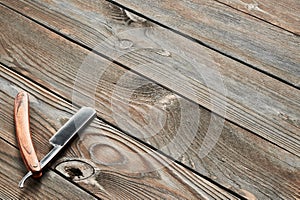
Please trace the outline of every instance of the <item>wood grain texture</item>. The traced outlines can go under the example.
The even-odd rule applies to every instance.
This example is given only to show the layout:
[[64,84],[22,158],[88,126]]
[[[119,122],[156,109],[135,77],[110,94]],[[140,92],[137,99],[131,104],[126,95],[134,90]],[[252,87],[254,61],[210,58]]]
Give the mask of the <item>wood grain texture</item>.
[[[112,0],[165,25],[173,29],[181,32],[203,42],[211,47],[251,65],[254,67],[288,82],[298,88],[300,88],[300,64],[299,50],[300,40],[299,36],[294,35],[279,28],[231,8],[212,0],[208,1],[204,0],[175,1],[171,0],[157,1],[124,0]],[[299,27],[299,20],[294,26]],[[293,14],[298,15],[297,11]]]
[[[154,151],[135,141],[99,120],[94,120],[92,124],[80,134],[79,140],[75,141],[69,148],[60,161],[54,166],[54,170],[57,170],[73,181],[80,185],[102,199],[158,199],[162,198],[167,199],[238,199],[220,188]],[[48,136],[54,134],[69,117],[74,114],[76,109],[72,105],[53,95],[47,91],[1,66],[0,71],[0,86],[2,107],[1,111],[1,121],[4,120],[3,116],[8,114],[6,126],[1,128],[1,137],[15,145],[15,138],[11,138],[13,127],[13,113],[11,107],[15,93],[21,90],[27,90],[33,100],[31,103],[32,112],[31,117],[33,139],[36,140],[37,148],[40,154],[45,154],[48,150]],[[21,168],[22,164],[16,162],[16,167]],[[13,195],[17,193],[10,190],[8,194]],[[79,196],[74,198],[86,199]],[[1,159],[7,160],[5,157],[1,156]],[[27,182],[27,188],[31,183]],[[8,166],[6,170],[11,170]],[[87,170],[88,166],[92,170]]]
[[[27,76],[68,99],[72,99],[74,90],[82,94],[76,102],[80,105],[88,105],[93,102],[98,111],[98,115],[113,124],[119,126],[124,121],[126,131],[138,138],[142,139],[155,147],[161,149],[170,156],[177,157],[179,161],[193,168],[228,188],[246,197],[251,194],[260,199],[270,199],[283,198],[292,199],[298,196],[297,192],[299,188],[297,182],[299,175],[299,158],[240,128],[228,122],[224,123],[221,135],[215,134],[210,135],[210,140],[216,140],[217,144],[206,157],[201,157],[200,150],[210,126],[208,122],[221,120],[216,116],[201,107],[197,109],[201,116],[198,129],[195,136],[188,128],[178,131],[178,122],[181,118],[180,103],[188,103],[188,101],[182,98],[152,82],[116,65],[110,63],[98,56],[93,56],[94,62],[84,65],[98,76],[97,69],[108,66],[97,84],[97,90],[92,97],[88,91],[94,92],[95,79],[91,79],[87,74],[80,78],[82,85],[74,86],[75,78],[82,63],[89,52],[82,48],[20,17],[16,21],[13,16],[2,10],[4,14],[14,21],[14,28],[18,30],[13,39],[9,38],[7,33],[3,32],[4,37],[0,40],[4,48],[2,63],[4,62],[13,69]],[[117,146],[123,146],[115,141],[112,149],[106,143],[98,145],[90,144],[96,136],[91,132],[90,136],[92,139],[77,144],[86,147],[101,156],[100,162],[97,156],[93,159],[92,152],[85,150],[81,150],[81,154],[88,156],[98,164],[103,165],[109,161],[113,163],[108,156],[109,152],[118,154]],[[64,121],[62,117],[58,120],[56,112],[46,114],[57,117],[49,124],[41,119],[49,117],[39,110],[52,110],[50,104],[60,110],[66,110],[63,106],[57,108],[56,101],[54,99],[36,110],[39,115],[44,117],[36,119],[41,125],[36,131],[41,132],[43,127],[49,128],[54,133],[56,127],[60,127],[59,120]],[[159,125],[161,116],[167,117],[167,123],[157,132],[153,132],[147,125],[151,118]],[[122,92],[113,94],[120,77],[127,80],[126,84],[117,86]],[[70,177],[79,178],[74,171],[72,167],[65,171]],[[177,138],[175,145],[169,148],[162,148],[171,144],[173,138]],[[191,117],[186,121],[181,121],[182,125],[190,126]],[[130,97],[123,95],[133,90]],[[34,87],[30,83],[26,83],[29,88]],[[140,86],[133,89],[131,84]],[[130,118],[128,114],[128,101],[129,102]],[[181,151],[182,146],[189,147]],[[104,149],[103,154],[97,149]],[[8,25],[2,26],[10,30]],[[289,91],[283,90],[281,92],[289,93]],[[124,120],[119,121],[118,117]],[[112,108],[112,104],[117,107]]]
[[[0,139],[0,164],[1,168],[0,175],[0,199],[67,199],[96,199],[91,195],[90,195],[78,187],[75,186],[71,183],[56,173],[52,171],[48,171],[41,179],[36,180],[32,179],[28,180],[28,181],[24,189],[22,190],[18,188],[18,183],[22,177],[27,171],[23,164],[21,159],[20,152],[13,146]],[[1,127],[1,138],[3,135],[3,133],[8,131]],[[7,105],[1,102],[1,111],[4,106],[7,110]],[[14,107],[10,107],[11,112],[9,114],[13,115],[12,108]],[[9,125],[13,127],[13,121],[11,121]],[[1,122],[3,119],[1,114],[1,116]],[[14,100],[12,99],[5,99],[8,100]]]
[[[200,46],[195,43],[140,19],[136,20],[130,15],[134,23],[128,23],[128,14],[124,16],[124,11],[104,1],[101,3],[97,1],[86,4],[80,1],[42,1],[38,3],[18,1],[5,1],[6,4],[68,37],[106,55],[111,56],[126,66],[185,97],[251,131],[293,153],[299,155],[300,120],[299,111],[300,96],[299,91],[265,75]],[[33,30],[24,30],[23,25],[19,23],[18,28],[19,36],[11,35],[10,21],[6,21],[7,32],[2,34],[4,38],[3,46],[7,46],[11,50],[4,52],[2,62],[9,66],[14,67],[21,72],[30,76],[47,87],[54,89],[61,94],[73,94],[74,82],[83,81],[76,89],[93,98],[94,85],[104,77],[99,78],[103,71],[115,71],[114,68],[118,68],[119,72],[113,81],[116,83],[127,71],[120,68],[83,50],[75,53],[73,44],[62,48],[60,42],[64,40],[52,33],[47,34],[58,39],[48,41],[48,45],[43,44],[44,37],[38,42],[34,42],[39,36],[35,37],[27,33]],[[14,43],[19,40],[18,44],[32,43],[32,49],[39,58],[35,58],[35,63],[23,63],[19,55],[10,53],[14,47]],[[78,77],[80,70],[85,70],[85,65],[96,70],[92,77]],[[110,116],[104,118],[111,121],[111,112],[103,102],[99,102],[102,114]],[[130,30],[150,26],[155,31],[141,29],[133,34]],[[48,65],[42,70],[39,65]],[[39,35],[39,27],[35,34]],[[61,48],[68,53],[62,53]],[[112,90],[107,92],[112,95]],[[105,90],[104,84],[101,89]],[[64,64],[68,62],[68,67]],[[70,77],[73,82],[69,82]]]
[[300,2],[297,0],[283,0],[279,1],[265,0],[261,1],[247,0],[216,0],[222,3],[259,18],[281,27],[298,35],[300,35],[300,18],[299,14],[300,8]]

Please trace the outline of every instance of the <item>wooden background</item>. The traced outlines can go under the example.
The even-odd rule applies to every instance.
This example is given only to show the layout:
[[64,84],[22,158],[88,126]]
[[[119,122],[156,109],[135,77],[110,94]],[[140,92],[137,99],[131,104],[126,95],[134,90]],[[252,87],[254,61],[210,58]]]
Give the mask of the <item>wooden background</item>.
[[[0,199],[7,199],[170,199],[300,199],[300,193],[300,52],[300,15],[300,2],[296,0],[274,2],[269,0],[261,2],[234,0],[145,1],[131,0],[106,1],[102,0],[39,0],[0,0],[1,29],[0,36],[0,135],[1,166]],[[82,106],[93,106],[97,111],[97,119],[49,166],[41,179],[28,181],[23,191],[16,187],[26,170],[21,160],[16,143],[13,116],[13,99],[21,89],[30,93],[30,107],[31,133],[40,160],[51,148],[48,139]]]

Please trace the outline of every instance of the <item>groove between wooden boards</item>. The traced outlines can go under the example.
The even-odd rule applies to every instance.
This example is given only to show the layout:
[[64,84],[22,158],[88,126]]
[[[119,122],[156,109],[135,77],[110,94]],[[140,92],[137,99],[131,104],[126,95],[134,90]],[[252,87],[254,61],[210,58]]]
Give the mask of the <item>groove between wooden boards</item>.
[[[107,56],[99,52],[92,51],[92,48],[63,34],[60,32],[30,17],[2,3],[0,3],[1,4],[11,10],[30,20],[47,29],[53,32],[71,42],[88,50],[118,65],[126,69],[129,69],[134,73],[140,76],[152,81],[158,85],[162,87],[172,91],[178,95],[189,101],[194,102],[198,105],[198,103],[191,99],[179,93],[164,85],[163,85],[156,81],[126,66],[119,62],[114,60]],[[264,137],[256,133],[252,130],[241,125],[236,122],[235,122],[230,119],[226,118],[226,120],[250,132],[279,147],[297,156],[299,156],[294,152],[281,146],[267,138]],[[210,109],[204,108],[208,111]],[[215,113],[219,116],[221,116],[219,114]],[[63,96],[62,98],[66,100]]]
[[[31,85],[35,85],[36,88],[39,89],[44,92],[47,91],[51,95],[58,99],[58,100],[70,105],[73,104],[68,101],[65,101],[64,98],[60,98],[60,95],[59,95],[52,91],[50,91],[42,85],[42,86],[29,78],[28,78],[22,74],[20,74],[17,72],[6,67],[4,64],[2,67],[0,63],[0,69],[2,73],[7,74],[7,75],[12,74],[18,77],[20,77],[20,79],[24,79]],[[193,170],[191,170],[187,167],[181,163],[174,162],[178,164],[183,167],[187,170],[204,179],[212,184],[237,198],[242,199],[246,199],[234,191],[232,191],[225,187],[214,181],[209,179],[209,178],[204,176]],[[95,195],[87,190],[78,185],[78,184],[71,182],[74,185],[78,187],[86,192],[95,196]],[[69,180],[65,178],[62,174],[58,172],[54,169],[49,168],[49,169],[65,179],[70,182]],[[154,150],[159,154],[164,155],[148,144],[144,145],[148,147],[149,147],[153,150]],[[116,128],[121,133],[127,136],[128,136],[128,135],[118,129],[119,128],[114,126],[111,128]],[[18,149],[18,147],[12,144],[6,140],[4,139],[4,141],[8,143],[14,147],[14,148]],[[97,116],[98,120],[105,121],[103,120]],[[136,141],[143,145],[144,142]],[[133,138],[129,134],[129,139],[130,137],[131,139]],[[166,156],[167,160],[168,159],[170,157]],[[1,136],[0,135],[0,139],[3,139]],[[169,160],[173,161],[172,159]],[[99,200],[99,197],[95,197],[98,198]]]
[[[179,35],[182,36],[191,41],[196,42],[200,45],[201,45],[220,54],[249,67],[266,75],[288,85],[292,87],[300,90],[300,88],[286,80],[283,79],[275,75],[261,69],[244,61],[219,50],[204,42],[196,38],[190,36],[178,30],[172,28],[166,25],[140,13],[115,1],[113,0],[105,0],[113,4],[131,12],[140,17],[150,21],[154,23]],[[266,21],[262,20],[267,23],[279,28],[284,29]],[[254,17],[260,20],[261,20],[261,19],[251,15],[247,13],[244,13],[250,16]],[[222,3],[223,5],[227,6],[229,6],[223,3]],[[240,11],[240,10],[235,9],[235,10]],[[217,2],[221,3],[218,1],[217,1]]]
[[240,9],[236,8],[235,7],[230,5],[218,0],[213,0],[215,1],[226,6],[238,11],[245,14],[255,18],[269,24],[273,26],[281,29],[295,35],[300,36],[300,35],[294,32],[289,30],[290,29],[285,28],[274,23],[262,18],[262,17],[257,16],[253,14],[251,14]]
[[[65,180],[77,187],[79,188],[83,191],[92,196],[96,199],[100,199],[100,198],[94,195],[94,194],[87,190],[83,187],[82,187],[75,182],[73,182],[68,179],[63,175],[56,170],[51,168],[52,167],[48,167],[47,170],[49,170],[61,177]],[[9,145],[18,150],[19,150],[19,147],[13,144],[4,138],[0,135],[0,139]],[[18,73],[14,72],[16,74],[30,81],[29,79],[25,77]],[[9,71],[11,71],[11,70],[7,68],[7,67],[3,65],[2,67],[0,63],[0,67],[4,68]],[[46,89],[47,91],[52,92],[50,91]],[[45,170],[44,168],[43,172]],[[43,88],[45,89],[44,86]],[[34,84],[36,84],[35,82]]]
[[[240,199],[247,199],[236,192],[229,189],[208,177],[201,174],[197,171],[174,159],[170,156],[159,150],[147,143],[143,141],[138,138],[133,136],[126,132],[125,132],[118,127],[102,118],[98,116],[96,116],[96,118],[112,127],[113,128],[119,131],[128,137],[155,151],[163,156],[188,170],[204,179],[209,182],[215,185],[221,189],[222,189],[232,195]],[[0,67],[11,73],[15,74],[20,77],[27,80],[33,84],[37,86],[37,88],[42,88],[40,89],[45,90],[63,101],[64,101],[69,104],[71,104],[77,107],[79,107],[79,105],[74,104],[74,103],[53,91],[48,89],[43,85],[25,76],[17,71],[13,70],[9,68],[4,64],[0,62]],[[78,184],[71,182],[71,183],[87,192],[87,193],[92,194],[92,193],[78,185]],[[57,173],[54,169],[54,172],[61,176],[62,176],[61,173]],[[13,146],[18,149],[19,148],[14,145]],[[63,178],[67,180],[64,176]],[[2,136],[1,139],[3,139]]]
[[[42,30],[42,28],[40,28],[37,25],[34,25],[35,24],[30,22],[30,20],[21,19],[21,17],[19,17],[20,18],[20,20],[24,20],[24,22],[26,22],[32,25],[32,26],[34,26],[36,29],[41,29]],[[73,43],[69,42],[69,43],[67,42],[67,43],[65,43],[68,46],[67,44],[69,44],[74,47],[73,48],[78,48],[78,49],[81,49],[82,48],[76,47],[76,45],[71,45]],[[45,29],[44,31],[40,32],[40,34],[42,34],[43,35],[43,33],[45,31],[46,32],[54,36],[55,35],[50,32],[50,31],[46,31]],[[25,48],[26,49],[26,46],[23,46],[23,48]],[[59,37],[55,36],[56,38],[59,38]],[[39,60],[39,58],[37,58],[37,61]],[[19,41],[22,43],[22,40]],[[60,67],[60,65],[57,66],[57,67]],[[75,53],[75,55],[79,55]],[[24,73],[24,75],[26,75],[26,73]],[[31,78],[36,79],[34,77]],[[57,43],[58,46],[60,45]],[[29,34],[30,32],[28,32]],[[37,37],[38,35],[36,35]],[[26,39],[25,41],[27,41]],[[63,41],[63,40],[60,40]],[[47,67],[47,64],[46,64]],[[54,54],[54,55],[56,55]],[[23,74],[23,73],[21,72]],[[25,24],[24,24],[25,25]],[[26,27],[26,26],[25,26]],[[22,31],[21,31],[22,32]],[[18,41],[18,40],[17,40]],[[46,41],[47,41],[47,40]],[[49,42],[49,41],[48,42]],[[47,43],[47,42],[46,42]],[[4,43],[5,44],[5,43]],[[10,45],[9,45],[10,46]],[[28,49],[29,50],[29,49]],[[66,49],[67,50],[67,49]],[[75,49],[74,49],[75,50]],[[76,52],[76,51],[75,52]],[[84,51],[85,52],[85,51]],[[70,52],[69,52],[70,53]],[[67,55],[66,55],[67,56]],[[33,56],[34,57],[34,56]],[[64,79],[63,79],[64,80]],[[47,85],[47,84],[46,84]],[[53,88],[54,89],[54,88]],[[56,91],[56,90],[55,91]],[[279,149],[278,150],[279,150]]]
[[[92,196],[96,199],[99,199],[100,200],[100,198],[96,196],[92,193],[79,185],[76,183],[69,180],[64,176],[60,173],[55,170],[51,169],[53,168],[48,167],[47,170],[51,171],[62,178],[63,179],[70,183],[81,190],[88,194]],[[19,150],[19,147],[13,144],[4,138],[0,135],[0,140],[4,141],[6,143],[10,146],[18,150]]]

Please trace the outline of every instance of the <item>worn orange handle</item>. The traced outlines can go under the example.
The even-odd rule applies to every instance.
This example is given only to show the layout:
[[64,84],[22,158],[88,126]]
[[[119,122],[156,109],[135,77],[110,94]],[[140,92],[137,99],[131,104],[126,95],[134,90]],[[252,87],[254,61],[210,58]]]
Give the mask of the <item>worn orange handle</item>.
[[28,94],[24,91],[20,91],[22,92],[19,92],[15,99],[14,110],[15,123],[17,140],[22,158],[28,170],[32,172],[34,178],[38,178],[42,175],[40,163],[39,162],[32,142],[30,130],[29,111],[29,98]]

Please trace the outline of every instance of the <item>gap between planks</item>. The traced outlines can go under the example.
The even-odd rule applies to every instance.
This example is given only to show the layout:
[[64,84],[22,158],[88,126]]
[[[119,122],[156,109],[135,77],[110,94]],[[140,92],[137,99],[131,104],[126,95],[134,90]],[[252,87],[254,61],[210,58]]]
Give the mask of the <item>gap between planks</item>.
[[[83,50],[79,47],[73,49],[74,44],[70,44],[64,40],[63,39],[59,39],[61,37],[55,37],[54,35],[50,34],[50,36],[51,40],[47,39],[46,40],[47,36],[43,35],[47,32],[48,34],[48,31],[43,32],[43,31],[39,29],[41,31],[39,32],[44,39],[43,40],[43,44],[44,44],[49,48],[54,41],[55,43],[55,38],[57,39],[64,44],[60,44],[59,43],[56,45],[60,47],[62,45],[65,47],[64,51],[60,52],[60,53],[57,57],[54,63],[52,63],[50,64],[55,66],[52,66],[54,71],[56,67],[60,68],[60,64],[59,66],[58,62],[61,62],[65,68],[66,67],[70,67],[63,64],[63,63],[67,62],[64,60],[69,58],[65,55],[75,55],[77,56],[72,56],[75,61],[80,61],[80,54],[81,56],[85,51]],[[273,152],[269,152],[267,153],[271,153],[271,157],[275,157],[279,156],[280,152],[281,152],[279,148],[278,150],[275,150],[273,151],[277,153],[275,154],[272,153]],[[34,60],[37,62],[38,62],[40,58],[38,56],[39,52],[36,52],[36,56]],[[33,29],[30,29],[30,35],[34,35],[37,30]],[[287,154],[286,156],[282,156],[282,158],[291,157],[292,159],[292,156]],[[265,167],[261,164],[263,163],[257,163],[257,165],[263,168]],[[76,63],[71,62],[69,63],[72,67],[72,65],[75,64],[73,67],[77,66],[76,65]],[[43,59],[46,55],[50,55],[54,53],[54,52],[50,53],[46,53],[43,57]],[[239,130],[237,135],[243,134],[242,130]],[[34,36],[35,40],[38,40],[39,35],[36,35]],[[248,153],[252,153],[253,149],[254,150],[258,148],[251,149],[251,147]],[[247,152],[243,152],[241,155],[246,156],[244,155],[248,155]],[[210,157],[210,159],[214,159],[214,157],[218,157],[218,155],[213,155],[215,156]],[[116,68],[119,70],[114,69],[115,71],[116,72],[122,70],[120,67],[120,69]],[[241,149],[238,147],[235,151],[239,152]],[[23,26],[23,28],[28,28],[25,23]],[[72,47],[71,50],[72,48],[72,52],[69,52],[69,47]],[[227,145],[231,143],[230,142],[228,143],[227,144],[226,141],[224,146],[229,146]],[[272,145],[268,144],[267,145],[272,149],[273,149]],[[59,57],[64,57],[63,60],[60,61]],[[104,82],[104,87],[108,86],[107,83]],[[261,142],[263,142],[264,141],[260,141],[257,137],[255,140],[257,140]],[[17,59],[15,63],[16,65],[19,60]],[[39,71],[43,70],[43,69],[39,67]],[[236,162],[240,160],[242,158],[236,159],[238,160],[234,162]],[[248,134],[249,138],[253,137],[252,136]],[[250,168],[250,169],[254,166],[249,166],[248,169]],[[285,169],[282,169],[280,167],[280,170],[285,171]],[[27,50],[28,54],[30,51],[28,48]],[[232,152],[227,152],[231,155],[232,155]],[[235,175],[233,176],[236,176],[237,172],[234,172]],[[19,41],[19,45],[23,43]],[[277,175],[279,176],[283,174],[281,173]],[[50,48],[51,51],[55,49],[56,48],[52,49]],[[44,49],[42,48],[35,48],[38,49]],[[67,89],[65,92],[69,91],[68,90],[68,87]],[[284,165],[285,164],[281,163],[280,165]],[[20,30],[20,33],[22,33],[22,30]],[[57,89],[55,88],[51,88],[55,90]],[[285,179],[288,177],[282,177]],[[30,57],[33,55],[29,54]],[[25,37],[21,39],[26,39]],[[76,60],[75,58],[79,59],[79,60]],[[248,146],[246,145],[241,145],[244,146]],[[267,166],[270,166],[268,163]],[[109,80],[112,78],[111,76]],[[255,160],[253,160],[254,162],[255,164]],[[18,41],[18,40],[19,39],[15,40]],[[14,42],[16,41],[14,40],[13,40]],[[102,59],[101,62],[103,62]],[[66,92],[65,95],[67,95]],[[246,133],[246,132],[244,133],[245,135]],[[247,137],[248,136],[244,137],[247,138]],[[266,143],[267,142],[263,143],[266,144]],[[257,156],[254,157],[257,158]],[[248,163],[251,164],[251,163],[252,162]],[[233,165],[235,164],[233,163],[232,163]],[[283,167],[285,168],[287,166]],[[266,173],[268,172],[266,171],[265,171]],[[77,53],[80,52],[82,53]],[[27,66],[22,66],[25,67]],[[49,82],[48,85],[49,87]],[[264,146],[266,145],[261,145]],[[287,191],[283,192],[284,193]],[[283,194],[286,195],[288,194]],[[21,19],[20,21],[22,21]],[[24,49],[26,49],[25,47]],[[79,58],[77,58],[78,56]],[[68,61],[70,61],[69,59]],[[46,65],[45,67],[47,67]],[[49,73],[48,75],[50,75]],[[108,88],[110,88],[109,86]],[[233,159],[232,157],[231,159]],[[279,161],[281,162],[283,161]],[[290,181],[289,179],[288,181]],[[268,192],[267,190],[266,192]],[[64,54],[65,53],[67,54]],[[64,55],[66,56],[63,56]],[[100,62],[100,59],[99,60]],[[230,127],[229,128],[230,130]],[[247,154],[244,154],[245,153]]]
[[[194,169],[175,159],[171,156],[153,146],[137,137],[121,129],[117,126],[109,121],[100,117],[97,114],[96,118],[100,121],[102,121],[105,123],[109,126],[123,134],[135,140],[143,145],[164,156],[169,159],[173,162],[192,172],[193,173],[206,180],[227,192],[241,199],[245,199],[243,198],[245,197],[240,195],[247,195],[243,193],[240,194],[223,186],[224,185],[220,184],[209,177],[202,174]],[[0,62],[0,67],[1,67],[9,72],[21,77],[23,79],[25,79],[32,83],[32,84],[37,86],[46,91],[47,91],[58,98],[59,98],[76,108],[80,108],[80,105],[73,102],[66,98],[60,94],[55,92],[56,91],[51,90],[43,85],[30,78],[25,76],[21,73],[10,68],[4,64]],[[12,143],[4,137],[0,136],[0,139],[11,145],[17,149],[19,149],[16,145]],[[87,192],[88,193],[92,194],[92,193],[84,188],[73,182],[71,182],[75,185],[76,185]],[[50,169],[53,171],[57,173],[65,178],[65,175],[58,171],[53,169]]]
[[[100,198],[119,198],[122,196],[117,196],[119,191],[111,190],[109,188],[114,187],[118,187],[118,178],[109,185],[98,185],[94,182],[103,180],[97,178],[107,173],[111,174],[118,173],[120,177],[124,176],[133,181],[143,189],[146,184],[148,189],[160,195],[165,197],[197,199],[207,198],[228,199],[245,199],[239,195],[226,189],[225,190],[202,178],[185,168],[173,162],[167,158],[148,148],[143,146],[138,142],[132,140],[120,132],[102,122],[98,118],[80,134],[80,139],[71,144],[69,149],[60,161],[55,162],[57,167],[60,163],[75,159],[84,160],[94,166],[97,172],[97,177],[90,177],[88,181],[77,181],[76,185],[81,187]],[[57,130],[62,122],[57,116],[61,118],[68,116],[76,110],[70,103],[66,102],[47,90],[36,85],[29,80],[2,66],[0,69],[2,82],[1,92],[8,93],[11,100],[17,91],[26,90],[30,93],[31,103],[31,127],[33,140],[37,147],[39,158],[48,151],[45,147],[49,146],[47,138]],[[128,145],[134,150],[142,151],[136,155],[124,155],[128,159],[128,163],[123,163],[121,169],[119,166],[90,163],[95,159],[84,152],[84,148],[88,148],[91,144],[93,147],[95,142],[102,143],[107,146],[111,146],[120,150]],[[15,138],[7,133],[3,136],[10,142],[15,142]],[[140,168],[147,167],[145,169],[150,166],[154,167],[145,172],[141,173],[135,171]],[[38,128],[40,122],[53,124]],[[128,191],[134,195],[136,191],[128,185]],[[114,138],[119,141],[119,144],[115,144],[108,138]],[[10,132],[14,127],[8,127],[4,132]],[[105,157],[95,155],[99,159],[105,159]],[[100,192],[96,190],[103,190],[102,186],[108,190]],[[134,170],[132,173],[126,172],[132,168]],[[174,178],[172,184],[167,182]],[[145,196],[148,192],[145,187]],[[43,133],[46,135],[40,135],[37,133]],[[92,141],[89,141],[89,137],[92,137]],[[142,155],[143,159],[137,159]],[[56,127],[53,131],[52,126]],[[112,191],[116,191],[115,195]]]
[[[198,1],[192,0],[187,2],[166,0],[161,4],[157,2],[146,1],[142,4],[139,4],[139,0],[107,0],[137,15],[185,37],[219,53],[282,82],[298,89],[300,88],[299,72],[295,73],[297,62],[293,63],[294,60],[299,60],[297,56],[297,43],[299,46],[299,37],[293,33],[284,30],[280,27],[276,30],[277,27],[272,24],[263,21],[246,13],[240,11],[216,0],[202,1]],[[218,15],[218,10],[224,13],[222,21]],[[293,41],[290,45],[282,46],[285,41]],[[284,48],[289,49],[288,54],[280,49]],[[207,24],[210,19],[213,26]],[[252,31],[255,37],[248,33]],[[234,23],[243,23],[238,26]],[[219,40],[223,36],[227,38]],[[211,8],[213,8],[209,11],[204,11]],[[211,19],[208,17],[211,12]],[[269,56],[268,52],[273,52]],[[158,6],[163,4],[165,7]],[[201,12],[196,9],[202,9]],[[293,57],[288,60],[287,57]],[[250,31],[242,31],[245,29]],[[257,24],[257,29],[254,28]],[[281,45],[281,48],[276,48]],[[256,51],[260,53],[253,53]]]
[[[235,124],[244,128],[275,144],[288,151],[298,155],[296,147],[285,146],[289,143],[297,146],[298,145],[290,142],[297,139],[292,137],[297,137],[297,133],[295,136],[291,133],[290,133],[293,127],[284,121],[278,119],[269,121],[264,118],[265,116],[258,112],[258,110],[248,110],[244,108],[227,98],[226,101],[228,101],[230,106],[234,106],[228,109],[226,117],[227,119]],[[168,88],[173,91],[180,95],[182,95],[186,98],[191,100],[205,107],[210,110],[214,111],[213,107],[217,105],[211,104],[211,102],[199,102],[198,96],[192,96],[187,92],[179,88],[169,87],[169,84],[165,84],[161,82],[161,80],[153,78],[148,71],[140,71],[144,69],[138,69],[131,67],[133,72],[148,78],[152,80],[162,86]],[[50,31],[54,31],[68,40],[74,41],[79,45],[90,50],[90,45],[86,45],[81,42],[77,40],[72,39],[72,37],[67,36],[60,32],[50,27]],[[274,130],[277,134],[276,138],[271,134],[265,134],[265,132],[269,132]],[[36,22],[49,30],[49,26],[37,21],[38,20],[33,19]],[[208,91],[209,95],[213,93],[218,98],[219,94],[212,91]],[[260,79],[264,79],[264,77],[259,78],[259,74],[251,76],[253,77],[257,76],[257,81]],[[127,66],[131,66],[126,61],[122,67]],[[274,124],[275,121],[280,121],[280,124]],[[218,100],[224,103],[224,102],[222,98]],[[285,133],[285,136],[281,135],[281,132]],[[290,135],[290,139],[284,138]],[[187,79],[187,85],[191,85],[190,84]],[[292,128],[289,130],[285,128],[285,127]],[[101,54],[102,56],[101,52],[95,52]],[[282,112],[285,113],[291,113],[289,112]],[[260,82],[255,84],[261,84]],[[251,89],[250,87],[245,89]],[[267,119],[271,119],[268,116]],[[268,90],[270,88],[265,88]],[[273,83],[278,85],[277,83]],[[201,93],[198,95],[202,95]]]
[[[300,18],[296,14],[299,8],[300,10],[300,3],[296,1],[298,0],[280,1],[275,3],[274,1],[270,0],[258,3],[254,1],[253,3],[246,3],[241,0],[214,0],[232,8],[249,15],[259,19],[267,23],[269,23],[282,29],[298,36],[300,36],[300,30],[298,25]],[[278,15],[272,15],[269,11],[273,11],[279,13]],[[277,3],[281,3],[280,7]],[[262,6],[263,8],[259,8]],[[288,10],[288,8],[292,10]]]
[[[66,178],[66,176],[62,174],[58,171],[51,168],[50,169],[48,165],[47,168],[48,169],[43,169],[43,175],[44,177],[44,173],[53,173],[57,174],[54,176],[60,176],[60,178],[65,180],[65,181],[70,183],[75,187],[76,187],[86,193],[85,199],[99,199],[99,198],[89,191],[77,184],[78,183],[73,182]],[[19,147],[9,139],[4,137],[1,134],[0,136],[0,140],[7,144],[9,146],[18,150],[19,152]],[[18,154],[19,165],[24,167],[24,169],[26,168],[22,160],[21,161],[20,151]],[[26,181],[25,186],[25,188],[21,189],[19,187],[15,187],[21,191],[23,190],[27,190],[26,184],[27,185],[28,183],[26,182],[29,182],[29,184],[32,184],[32,181]],[[21,177],[17,177],[15,180],[16,183],[20,183],[18,182],[22,179],[16,179]],[[14,72],[15,74],[20,76],[24,78],[26,78],[19,74]],[[26,171],[22,170],[19,170],[24,172],[22,172],[25,176]],[[6,67],[0,64],[0,67],[5,68],[7,68]],[[59,153],[60,156],[65,150],[66,149],[64,149],[63,148],[62,153]],[[47,175],[47,178],[42,178],[44,179],[50,178]],[[79,195],[82,199],[84,197],[80,195]],[[2,147],[5,145],[0,145]],[[54,175],[50,176],[52,178],[53,176]],[[38,179],[37,180],[41,179],[42,177]],[[20,173],[15,173],[18,174]],[[32,179],[34,178],[29,178]],[[1,195],[0,197],[1,199]]]
[[[62,176],[51,170],[47,170],[41,179],[37,180],[29,180],[27,181],[24,189],[18,188],[18,182],[22,176],[26,173],[25,169],[26,169],[22,162],[20,154],[15,146],[10,142],[1,137],[0,142],[0,147],[1,157],[0,161],[1,165],[0,182],[0,199],[19,199],[28,198],[32,199],[39,198],[48,198],[48,199],[56,197],[62,199],[62,198],[66,199],[70,198],[75,199],[96,199],[96,196],[94,196],[87,191],[66,179],[64,176]],[[64,185],[64,187],[59,187],[60,185]],[[26,185],[30,184],[31,186]],[[6,181],[4,184],[4,180]]]

